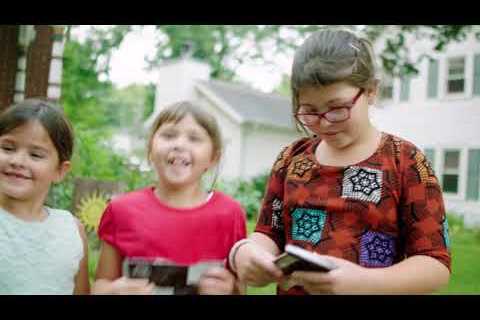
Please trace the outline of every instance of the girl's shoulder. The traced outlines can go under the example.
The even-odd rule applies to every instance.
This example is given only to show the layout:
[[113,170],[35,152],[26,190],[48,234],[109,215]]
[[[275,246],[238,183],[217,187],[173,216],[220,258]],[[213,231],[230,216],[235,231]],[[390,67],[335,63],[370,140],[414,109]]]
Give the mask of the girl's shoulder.
[[387,146],[394,150],[398,155],[405,156],[409,156],[416,153],[423,153],[421,149],[413,142],[409,140],[390,133],[384,133],[385,137],[385,142],[384,147]]
[[210,200],[211,205],[220,205],[229,207],[234,208],[242,208],[242,206],[240,202],[229,195],[221,191],[215,189],[214,194]]
[[306,151],[313,146],[319,143],[320,141],[318,137],[317,136],[314,136],[310,137],[303,137],[296,140],[291,143],[283,148],[282,153],[285,153],[292,157]]
[[302,156],[308,153],[313,153],[316,145],[320,142],[319,138],[315,136],[311,137],[304,137],[296,140],[282,149],[278,155],[274,163],[273,168],[274,171],[278,171],[288,167],[292,159],[297,156]]
[[64,209],[45,207],[46,211],[47,211],[49,216],[48,220],[62,221],[68,223],[73,223],[71,222],[77,223],[77,219],[72,212],[69,211]]
[[127,192],[120,194],[114,196],[110,199],[109,204],[115,204],[113,205],[121,204],[119,205],[127,204],[133,202],[144,201],[147,199],[151,198],[153,191],[153,187],[149,186],[150,187],[146,187],[139,189]]

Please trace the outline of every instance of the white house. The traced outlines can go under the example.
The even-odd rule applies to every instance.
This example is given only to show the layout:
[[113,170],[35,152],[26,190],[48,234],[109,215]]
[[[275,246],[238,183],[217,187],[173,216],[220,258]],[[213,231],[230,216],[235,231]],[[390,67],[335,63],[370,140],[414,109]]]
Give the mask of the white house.
[[210,69],[209,65],[186,57],[163,64],[158,70],[158,80],[156,92],[155,110],[146,123],[148,127],[152,124],[153,120],[163,107],[177,101],[184,100],[195,101],[215,116],[220,126],[224,140],[225,149],[221,166],[220,177],[229,179],[234,178],[248,178],[268,172],[282,148],[301,136],[295,129],[293,119],[291,115],[291,104],[288,98],[275,94],[262,93],[244,85],[209,79]]
[[417,41],[413,38],[408,39],[409,50],[413,57],[426,53],[432,56],[433,60],[425,59],[419,66],[419,74],[409,79],[384,79],[383,98],[371,112],[372,121],[381,129],[408,139],[423,149],[432,164],[443,189],[447,210],[463,216],[466,225],[480,225],[480,43],[472,33],[465,42],[451,43],[442,53],[433,52],[433,44],[425,41]]

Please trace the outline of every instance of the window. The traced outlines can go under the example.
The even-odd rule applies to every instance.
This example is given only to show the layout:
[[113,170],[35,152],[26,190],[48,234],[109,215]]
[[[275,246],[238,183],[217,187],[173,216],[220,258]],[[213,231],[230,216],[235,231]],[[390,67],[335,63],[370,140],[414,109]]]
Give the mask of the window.
[[442,182],[442,187],[444,192],[454,193],[458,193],[459,168],[460,152],[451,150],[452,151],[445,151],[444,156],[444,165],[442,178],[443,184]]
[[463,93],[465,85],[465,57],[460,57],[458,58],[454,58],[448,59],[448,70],[447,89],[447,93]]
[[381,91],[380,96],[381,100],[392,100],[393,98],[393,80],[391,77],[387,76],[386,76],[381,86]]

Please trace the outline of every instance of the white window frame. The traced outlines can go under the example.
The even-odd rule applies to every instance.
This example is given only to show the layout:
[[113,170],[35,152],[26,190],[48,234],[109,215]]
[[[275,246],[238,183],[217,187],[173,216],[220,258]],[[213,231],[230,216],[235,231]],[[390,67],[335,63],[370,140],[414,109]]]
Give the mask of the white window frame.
[[[440,81],[440,91],[439,99],[449,101],[452,100],[463,100],[471,98],[473,93],[473,56],[474,58],[473,52],[466,54],[464,50],[462,51],[457,50],[445,56],[441,59],[440,66],[441,74],[439,75]],[[459,93],[449,93],[447,90],[448,78],[448,74],[449,60],[464,57],[464,91]]]
[[[457,148],[453,147],[451,148],[444,148],[440,150],[440,157],[437,168],[440,169],[438,173],[438,177],[441,189],[444,194],[449,197],[452,198],[460,199],[465,192],[463,184],[463,174],[465,170],[464,156],[464,152],[463,148]],[[457,183],[457,192],[449,192],[443,190],[443,176],[446,174],[455,174],[458,176]],[[445,170],[445,156],[446,152],[459,152],[458,166],[454,173],[452,169]]]
[[[467,79],[466,74],[467,58],[464,54],[463,56],[457,56],[447,57],[446,60],[446,68],[445,89],[445,95],[450,96],[461,95],[465,95],[467,87],[466,85]],[[462,58],[463,62],[463,73],[456,75],[455,74],[452,78],[450,74],[450,69],[451,61],[453,60],[457,60]],[[452,80],[463,80],[463,90],[458,92],[450,92],[448,91],[449,83]]]

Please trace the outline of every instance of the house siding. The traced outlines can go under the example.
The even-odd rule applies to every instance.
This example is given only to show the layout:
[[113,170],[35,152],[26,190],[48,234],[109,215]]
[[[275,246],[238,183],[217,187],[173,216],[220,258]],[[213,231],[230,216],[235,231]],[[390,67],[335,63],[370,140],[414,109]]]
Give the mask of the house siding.
[[219,176],[220,178],[229,179],[240,177],[242,168],[242,136],[240,124],[235,121],[225,112],[215,105],[208,99],[202,95],[196,94],[195,99],[204,109],[215,117],[219,125],[223,140],[224,149],[220,165]]
[[[471,35],[466,41],[449,45],[444,53],[428,52],[428,46],[423,43],[419,46],[410,46],[410,52],[414,55],[429,53],[438,61],[438,75],[436,80],[431,78],[431,68],[428,58],[419,65],[419,74],[411,79],[410,92],[410,98],[407,103],[400,101],[398,93],[394,95],[394,99],[386,103],[379,102],[376,107],[371,107],[370,114],[372,122],[381,130],[395,134],[413,142],[423,150],[427,149],[429,154],[434,158],[434,169],[442,184],[444,160],[444,151],[449,150],[459,150],[460,154],[458,190],[456,194],[443,193],[447,210],[464,216],[466,224],[472,225],[480,222],[480,202],[476,200],[472,190],[467,201],[467,193],[469,158],[472,150],[480,149],[480,97],[474,94],[474,74],[475,58],[480,52],[480,43]],[[465,57],[465,89],[463,93],[455,94],[447,94],[448,59],[455,57]],[[431,81],[437,82],[438,90],[436,97],[431,98]],[[400,90],[398,85],[393,90]]]
[[262,174],[269,173],[276,159],[283,147],[288,145],[297,139],[300,138],[301,134],[294,131],[287,131],[260,125],[246,125],[245,144],[245,160],[243,176],[249,178]]

